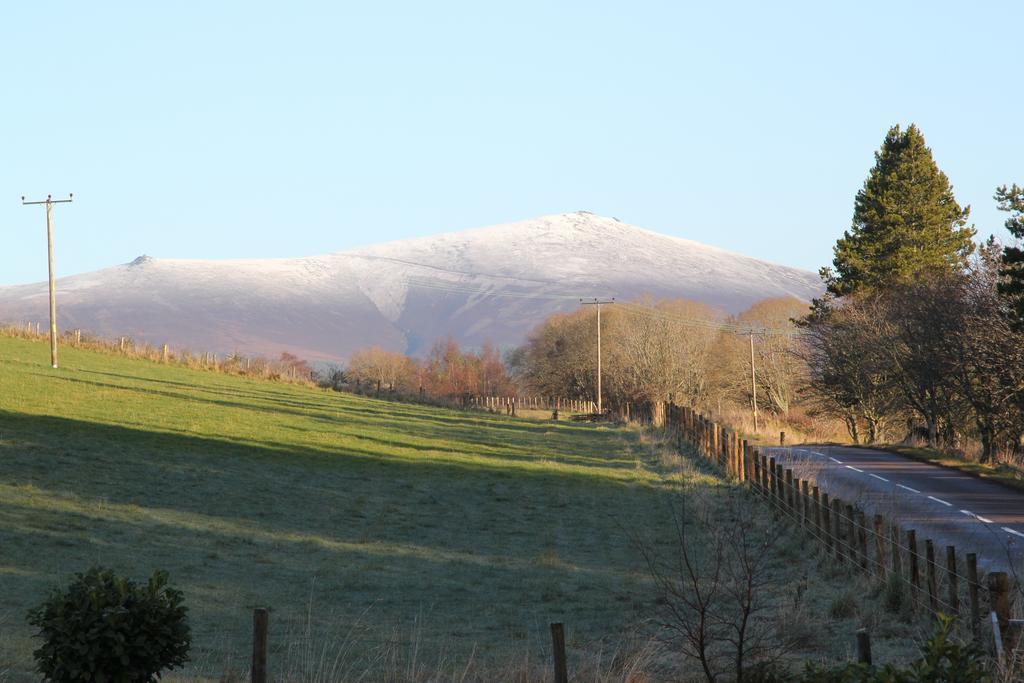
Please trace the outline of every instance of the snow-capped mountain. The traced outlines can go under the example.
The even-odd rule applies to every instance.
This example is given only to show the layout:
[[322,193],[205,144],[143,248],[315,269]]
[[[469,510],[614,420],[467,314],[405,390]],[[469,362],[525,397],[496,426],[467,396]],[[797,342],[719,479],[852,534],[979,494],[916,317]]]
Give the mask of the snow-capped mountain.
[[[522,342],[531,328],[552,313],[576,309],[580,297],[615,297],[623,301],[650,294],[653,298],[691,298],[734,314],[763,298],[790,295],[807,300],[821,293],[822,283],[814,273],[762,261],[684,239],[662,235],[585,211],[429,237],[388,243],[310,258],[224,261],[139,258],[130,263],[58,280],[58,322],[62,329],[79,328],[103,337],[129,336],[138,341],[220,353],[235,351],[275,356],[286,350],[311,360],[340,361],[357,348],[374,345],[415,354],[424,352],[434,340],[450,336],[471,347],[489,341],[504,348]],[[40,284],[0,287],[0,322],[47,321],[47,285]]]

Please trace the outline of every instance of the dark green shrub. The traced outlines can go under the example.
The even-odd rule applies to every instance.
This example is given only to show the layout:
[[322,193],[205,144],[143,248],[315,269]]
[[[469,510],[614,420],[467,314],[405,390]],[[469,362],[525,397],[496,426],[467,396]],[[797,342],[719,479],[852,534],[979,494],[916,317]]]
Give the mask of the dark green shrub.
[[29,612],[28,623],[40,629],[36,635],[45,641],[34,653],[38,671],[47,679],[58,682],[145,683],[158,679],[162,671],[178,667],[186,663],[191,637],[181,592],[167,586],[167,572],[156,571],[146,585],[139,585],[104,568],[94,568],[76,578],[66,589],[53,591],[41,605]]

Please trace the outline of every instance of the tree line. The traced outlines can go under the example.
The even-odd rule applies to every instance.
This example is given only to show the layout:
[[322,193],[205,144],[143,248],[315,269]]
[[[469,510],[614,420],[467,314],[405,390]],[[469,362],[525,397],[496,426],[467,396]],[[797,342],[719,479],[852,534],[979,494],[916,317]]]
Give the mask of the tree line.
[[515,385],[499,350],[488,343],[476,351],[463,350],[453,338],[435,342],[426,357],[421,359],[375,347],[357,350],[344,368],[337,368],[327,374],[326,383],[337,389],[342,388],[407,395],[416,395],[454,399],[466,394],[479,395],[512,395],[516,393]]
[[[675,402],[681,405],[716,406],[720,413],[724,405],[752,408],[754,382],[751,377],[750,357],[753,352],[759,403],[764,410],[786,415],[799,403],[800,361],[794,351],[797,329],[793,319],[809,312],[808,304],[790,296],[761,301],[737,316],[727,316],[701,303],[683,299],[624,302],[605,307],[602,312],[602,394],[609,405]],[[591,397],[597,394],[597,351],[596,316],[592,309],[552,316],[531,333],[526,343],[509,357],[515,377],[541,394]],[[756,331],[752,345],[744,330]]]

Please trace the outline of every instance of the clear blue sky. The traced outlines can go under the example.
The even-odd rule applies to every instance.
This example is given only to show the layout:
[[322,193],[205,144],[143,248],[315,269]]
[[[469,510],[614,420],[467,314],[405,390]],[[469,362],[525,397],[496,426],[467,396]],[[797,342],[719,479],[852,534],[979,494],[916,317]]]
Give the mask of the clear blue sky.
[[916,121],[981,233],[1005,234],[990,196],[998,183],[1024,182],[1024,102],[1019,75],[1024,59],[1024,3],[861,2],[829,3],[477,2],[241,3],[18,3],[5,7],[0,37],[2,161],[0,175],[0,285],[46,278],[43,212],[20,206],[19,196],[75,193],[75,204],[57,208],[58,273],[67,275],[128,261],[137,256],[215,258],[313,255],[358,245],[584,209],[664,232],[812,270],[830,261],[832,244],[849,225],[853,201],[889,125]]

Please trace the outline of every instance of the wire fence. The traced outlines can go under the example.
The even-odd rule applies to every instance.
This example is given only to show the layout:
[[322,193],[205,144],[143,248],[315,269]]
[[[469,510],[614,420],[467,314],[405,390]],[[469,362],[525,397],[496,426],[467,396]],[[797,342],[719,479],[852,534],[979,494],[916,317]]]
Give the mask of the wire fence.
[[933,539],[919,540],[915,529],[902,529],[898,523],[877,513],[870,517],[854,503],[832,497],[816,482],[794,476],[794,471],[751,445],[737,433],[688,408],[669,404],[664,410],[664,427],[676,440],[680,451],[687,444],[701,456],[722,468],[728,478],[747,484],[750,491],[769,506],[775,518],[786,521],[813,538],[828,559],[883,581],[893,581],[909,598],[914,609],[957,617],[978,640],[983,640],[984,624],[991,621],[981,615],[992,615],[999,628],[992,629],[997,651],[1013,652],[1019,638],[1019,621],[1010,618],[1011,597],[1022,590],[1005,572],[988,572],[981,581],[976,553],[959,554],[954,545],[944,546],[945,559],[937,558]]

